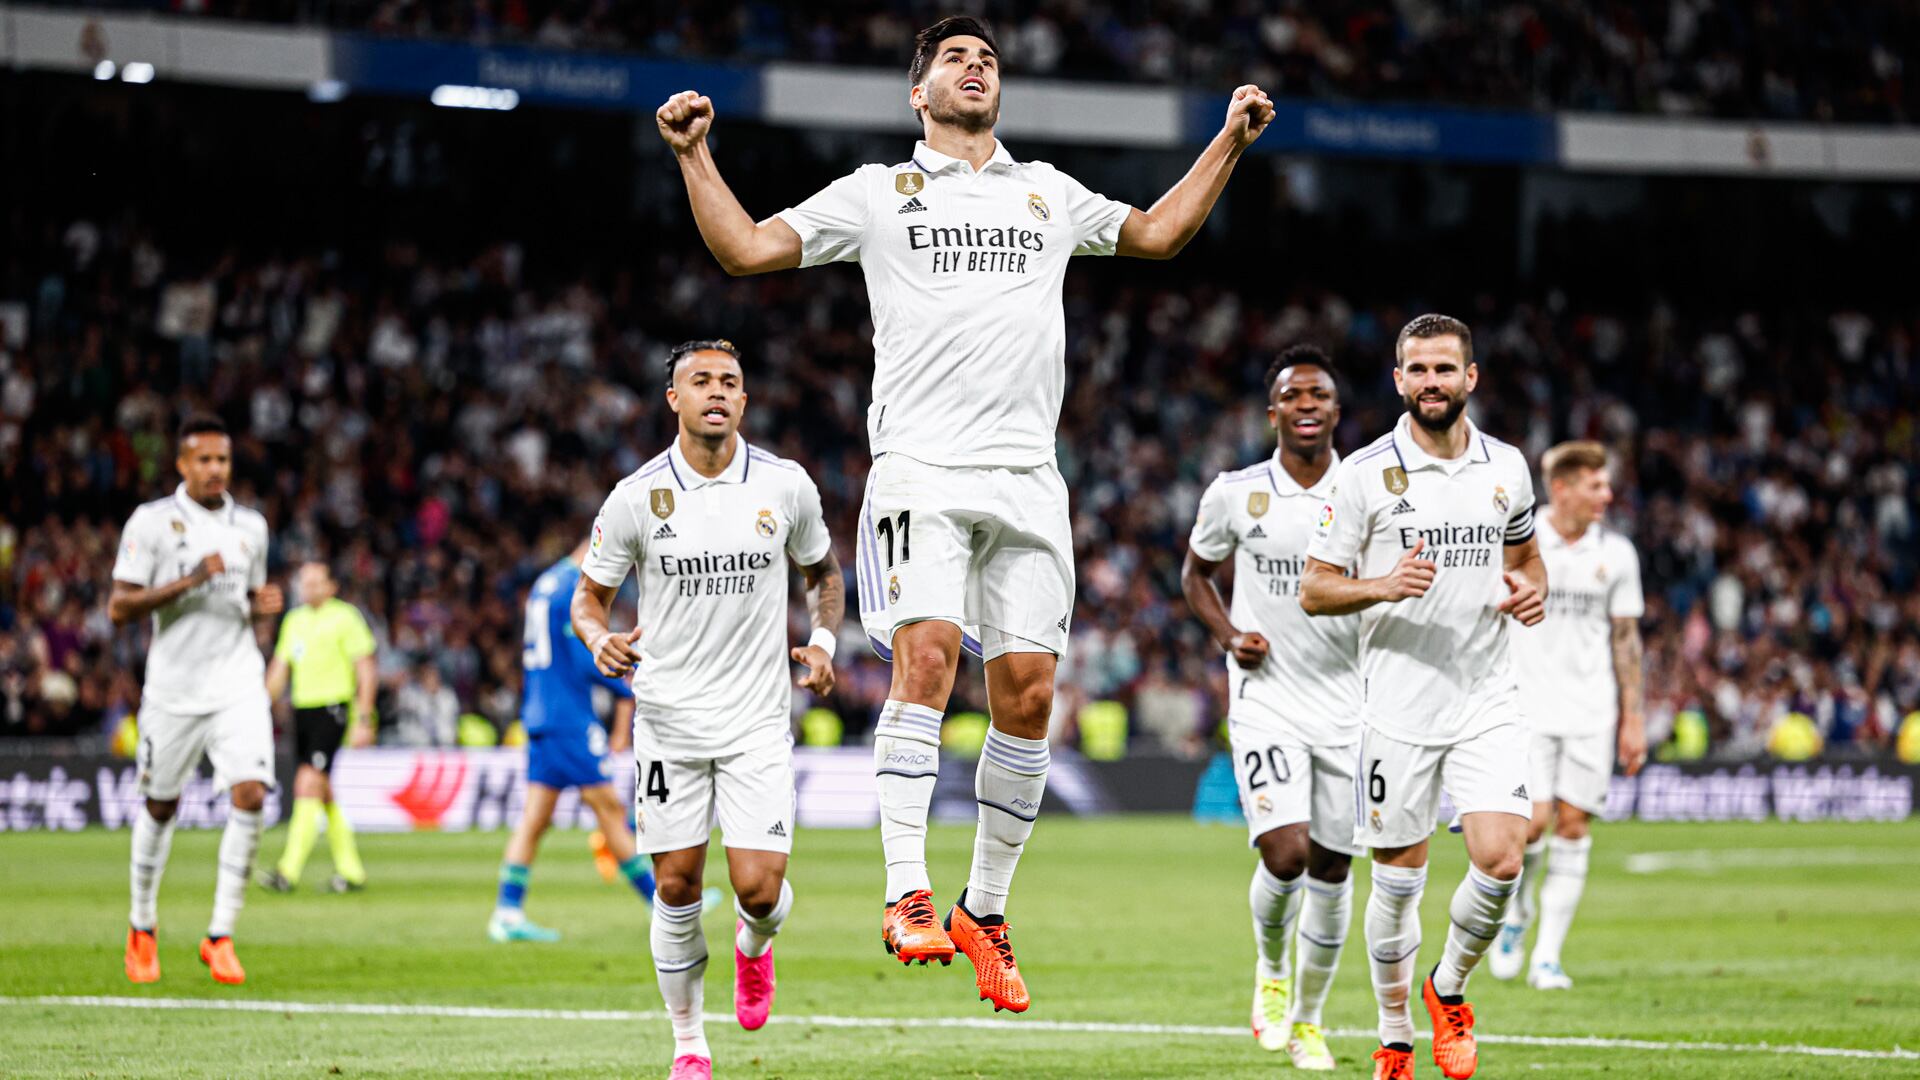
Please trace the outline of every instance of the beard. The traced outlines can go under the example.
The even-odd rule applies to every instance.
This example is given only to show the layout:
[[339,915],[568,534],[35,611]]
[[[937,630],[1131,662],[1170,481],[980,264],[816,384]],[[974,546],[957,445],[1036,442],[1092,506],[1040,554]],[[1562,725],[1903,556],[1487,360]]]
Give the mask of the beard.
[[990,132],[997,124],[1000,108],[998,94],[991,100],[989,107],[982,111],[967,108],[964,99],[959,99],[957,90],[945,87],[929,85],[927,96],[927,114],[934,122],[970,133]]
[[1437,417],[1432,417],[1422,410],[1418,394],[1405,396],[1404,401],[1409,414],[1413,420],[1431,432],[1442,432],[1451,428],[1465,408],[1467,399],[1465,393],[1455,396],[1442,393],[1446,401],[1446,409]]

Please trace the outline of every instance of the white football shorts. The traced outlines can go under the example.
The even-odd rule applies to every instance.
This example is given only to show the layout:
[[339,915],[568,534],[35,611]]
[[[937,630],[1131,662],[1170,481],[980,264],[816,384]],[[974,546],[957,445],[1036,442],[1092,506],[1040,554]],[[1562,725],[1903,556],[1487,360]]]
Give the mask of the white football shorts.
[[1372,729],[1363,731],[1353,788],[1354,845],[1374,849],[1409,847],[1427,839],[1434,831],[1443,790],[1459,813],[1498,812],[1531,818],[1532,805],[1527,786],[1529,778],[1529,734],[1519,723],[1503,723],[1450,745],[1430,746],[1402,742]]
[[141,796],[164,801],[178,799],[188,779],[194,775],[203,754],[213,763],[215,788],[224,789],[252,780],[275,788],[274,744],[270,705],[263,686],[216,712],[200,714],[177,714],[145,701],[137,715],[138,741],[136,756]]
[[902,625],[936,619],[961,626],[967,648],[989,660],[1009,652],[1064,652],[1074,601],[1073,546],[1066,485],[1054,463],[1028,467],[949,467],[932,465],[892,452],[877,458],[869,475],[857,542],[856,581],[863,626],[878,656],[891,661],[893,633]]
[[791,853],[796,811],[795,779],[790,738],[770,740],[753,749],[715,758],[685,759],[662,757],[644,738],[642,725],[635,725],[635,836],[638,850],[649,855],[705,846],[716,823],[721,830],[724,847]]
[[1310,838],[1324,848],[1349,855],[1360,854],[1353,842],[1352,815],[1353,772],[1360,745],[1312,746],[1280,723],[1229,716],[1229,738],[1241,803],[1248,824],[1250,847],[1262,833],[1306,821]]
[[1531,736],[1529,792],[1534,802],[1562,801],[1596,817],[1605,811],[1616,751],[1616,741],[1613,732],[1586,736],[1554,736],[1535,734]]

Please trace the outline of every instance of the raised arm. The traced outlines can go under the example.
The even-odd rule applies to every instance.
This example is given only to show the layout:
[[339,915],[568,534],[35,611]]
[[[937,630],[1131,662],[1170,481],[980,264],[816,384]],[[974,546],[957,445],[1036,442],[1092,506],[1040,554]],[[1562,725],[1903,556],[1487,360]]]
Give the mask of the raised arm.
[[1172,258],[1195,235],[1211,211],[1242,153],[1258,138],[1275,114],[1268,95],[1252,84],[1237,87],[1231,98],[1224,127],[1208,144],[1187,174],[1148,210],[1134,209],[1120,229],[1116,254],[1151,259]]
[[619,587],[602,585],[586,574],[582,574],[570,605],[570,617],[577,637],[588,647],[597,668],[603,675],[614,676],[627,674],[640,659],[637,644],[643,629],[637,626],[627,633],[615,633],[609,628],[610,609]]
[[1251,670],[1259,667],[1269,653],[1270,643],[1257,631],[1241,632],[1232,623],[1228,609],[1212,577],[1223,564],[1200,557],[1189,550],[1184,559],[1181,574],[1181,587],[1189,608],[1207,629],[1214,641],[1231,655],[1240,667]]
[[1621,765],[1628,776],[1636,775],[1646,760],[1646,742],[1643,705],[1643,646],[1637,618],[1615,616],[1611,621],[1611,642],[1613,662],[1618,689],[1619,720],[1618,731],[1618,752]]
[[799,267],[802,253],[801,239],[790,225],[776,217],[755,224],[721,177],[706,141],[715,114],[711,99],[694,91],[684,91],[669,98],[656,113],[657,126],[664,141],[673,149],[686,185],[691,208],[702,238],[727,274],[738,276]]
[[843,574],[835,556],[830,549],[819,562],[799,568],[805,584],[805,592],[813,633],[808,644],[791,650],[791,660],[808,666],[808,672],[797,684],[824,696],[830,693],[835,683],[831,643],[835,641],[845,613],[845,595]]
[[1349,578],[1344,568],[1310,556],[1301,582],[1301,605],[1310,616],[1333,616],[1352,614],[1377,604],[1424,596],[1433,583],[1438,566],[1431,560],[1420,558],[1426,541],[1420,540],[1401,557],[1389,574],[1374,578]]

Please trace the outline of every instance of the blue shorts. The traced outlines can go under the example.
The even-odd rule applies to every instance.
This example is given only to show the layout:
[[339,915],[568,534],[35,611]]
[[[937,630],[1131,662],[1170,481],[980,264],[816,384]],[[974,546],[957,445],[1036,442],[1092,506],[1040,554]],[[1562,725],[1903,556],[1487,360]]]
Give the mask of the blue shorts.
[[596,722],[579,729],[534,733],[528,738],[527,781],[559,790],[607,784],[611,782],[611,768],[607,756],[607,737],[605,729]]

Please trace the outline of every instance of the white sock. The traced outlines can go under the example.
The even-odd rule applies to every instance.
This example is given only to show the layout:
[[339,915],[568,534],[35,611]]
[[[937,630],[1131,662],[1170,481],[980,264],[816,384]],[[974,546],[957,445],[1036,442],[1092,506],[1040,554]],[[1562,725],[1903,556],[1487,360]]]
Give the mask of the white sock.
[[1457,888],[1449,907],[1450,923],[1442,958],[1433,975],[1436,993],[1443,997],[1462,995],[1469,975],[1496,937],[1506,910],[1522,878],[1503,880],[1494,878],[1470,864],[1466,876]]
[[1257,971],[1260,979],[1286,978],[1291,970],[1293,931],[1305,897],[1304,875],[1285,880],[1278,878],[1261,862],[1257,862],[1250,887],[1249,898],[1257,950]]
[[1540,890],[1540,924],[1532,959],[1535,964],[1546,962],[1559,964],[1563,945],[1583,892],[1588,870],[1591,840],[1590,836],[1575,840],[1556,837],[1550,841],[1551,854]]
[[741,924],[736,936],[736,948],[747,957],[759,957],[771,948],[773,939],[779,932],[790,912],[793,902],[793,893],[789,882],[783,879],[780,894],[775,906],[766,916],[757,918],[745,912],[736,895],[736,912]]
[[925,845],[928,816],[937,778],[942,712],[931,707],[889,698],[885,703],[876,724],[874,748],[876,777],[881,813],[881,836],[887,876],[885,899],[890,904],[910,892],[931,889],[926,866]]
[[975,916],[1004,915],[1014,869],[1032,832],[1042,798],[1050,757],[1048,741],[1019,738],[989,727],[976,773],[976,798],[979,808],[973,861],[965,894],[965,908]]
[[1540,839],[1530,843],[1524,848],[1523,869],[1520,890],[1509,905],[1504,920],[1504,925],[1525,927],[1531,924],[1537,909],[1536,898],[1541,877],[1539,869],[1548,847],[1547,837],[1543,835]]
[[703,1012],[703,978],[709,956],[701,926],[702,902],[698,900],[679,908],[660,903],[656,897],[650,933],[650,942],[658,984],[667,1008],[675,1040],[675,1057],[691,1054],[711,1059],[711,1053],[704,1033]]
[[1323,1006],[1331,986],[1350,924],[1352,885],[1350,877],[1338,883],[1325,882],[1307,875],[1306,894],[1299,929],[1299,946],[1290,1022],[1321,1025]]
[[134,817],[130,861],[131,903],[129,921],[134,928],[152,931],[157,924],[157,894],[169,855],[175,818],[162,823],[153,818],[142,800]]
[[208,937],[231,936],[238,915],[243,906],[262,827],[263,812],[231,808],[219,846],[215,901],[208,929]]
[[1373,865],[1371,889],[1365,917],[1365,935],[1370,957],[1371,976],[1379,1012],[1378,1034],[1381,1044],[1413,1044],[1413,1022],[1409,1004],[1421,934],[1419,906],[1427,875],[1426,866],[1407,868],[1377,863]]

